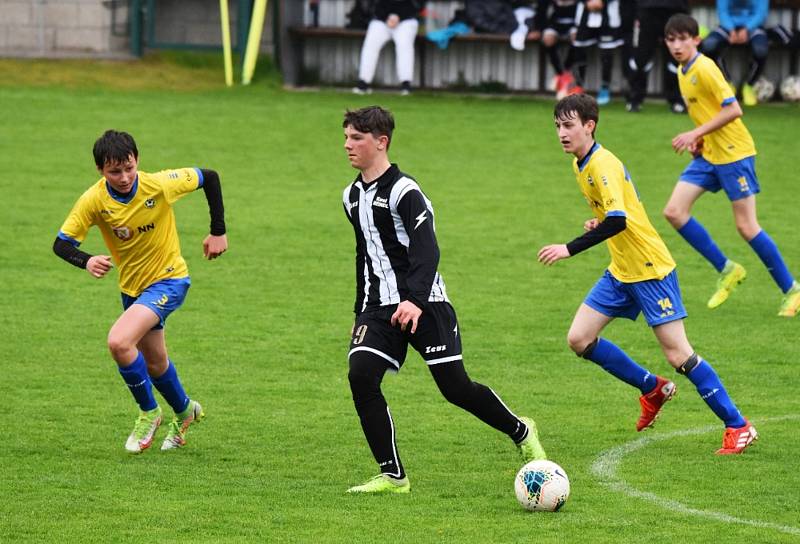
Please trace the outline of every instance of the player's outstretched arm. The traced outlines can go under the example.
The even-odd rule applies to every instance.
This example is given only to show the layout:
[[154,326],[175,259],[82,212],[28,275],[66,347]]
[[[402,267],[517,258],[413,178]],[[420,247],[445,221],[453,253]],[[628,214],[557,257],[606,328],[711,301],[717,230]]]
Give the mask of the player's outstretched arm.
[[106,275],[113,265],[109,256],[105,255],[100,255],[92,256],[82,251],[70,242],[59,237],[56,237],[53,247],[54,253],[69,263],[79,268],[84,269],[91,275],[96,278],[101,278]]
[[205,258],[210,260],[218,257],[227,250],[228,246],[224,216],[224,207],[220,179],[216,171],[212,170],[202,169],[203,179],[203,189],[208,203],[211,221],[210,224],[210,234],[203,240],[203,250]]
[[546,265],[551,265],[559,260],[568,258],[600,243],[624,230],[627,225],[626,216],[612,215],[599,222],[595,219],[587,220],[584,224],[584,234],[566,244],[548,245],[539,250],[537,255],[538,261]]

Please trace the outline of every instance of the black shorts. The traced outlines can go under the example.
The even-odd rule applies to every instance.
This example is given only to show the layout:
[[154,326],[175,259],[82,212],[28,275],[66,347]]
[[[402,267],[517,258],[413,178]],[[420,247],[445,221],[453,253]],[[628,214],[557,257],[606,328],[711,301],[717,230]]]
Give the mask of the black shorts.
[[385,306],[373,310],[369,309],[361,313],[357,318],[348,356],[360,351],[369,352],[383,359],[395,370],[399,370],[405,360],[409,343],[418,352],[428,365],[433,365],[462,359],[462,347],[456,314],[452,306],[446,302],[435,302],[427,305],[421,316],[415,334],[410,334],[410,323],[404,333],[399,325],[391,326],[391,317],[398,305]]

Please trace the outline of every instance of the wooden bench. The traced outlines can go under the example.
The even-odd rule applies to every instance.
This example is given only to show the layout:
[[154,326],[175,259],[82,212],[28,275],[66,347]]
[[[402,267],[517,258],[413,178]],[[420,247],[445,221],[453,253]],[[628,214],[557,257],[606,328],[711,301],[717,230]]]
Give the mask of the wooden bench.
[[[525,53],[511,50],[509,36],[500,34],[470,33],[454,37],[447,50],[440,50],[421,33],[416,39],[415,85],[424,88],[466,88],[534,92],[546,92],[552,72],[544,50],[538,42],[527,41]],[[358,54],[366,31],[332,26],[306,27],[301,2],[294,0],[282,0],[280,5],[281,37],[280,45],[281,65],[285,81],[288,85],[300,85],[317,83],[350,84],[354,83],[358,67]],[[800,0],[773,0],[773,7],[781,9],[781,23],[791,28],[797,28],[800,11]],[[797,73],[798,57],[797,52],[769,59],[768,72],[782,74]],[[383,50],[376,77],[376,83],[394,81],[392,47],[388,46]],[[692,7],[698,7],[698,18],[712,29],[716,27],[715,0],[692,1]],[[659,94],[661,86],[661,70],[654,70],[650,77],[649,94]],[[620,70],[621,60],[616,60],[614,93],[624,85]],[[738,62],[732,64],[745,64],[746,51],[737,47],[732,53]],[[592,60],[587,85],[590,89],[596,84]]]

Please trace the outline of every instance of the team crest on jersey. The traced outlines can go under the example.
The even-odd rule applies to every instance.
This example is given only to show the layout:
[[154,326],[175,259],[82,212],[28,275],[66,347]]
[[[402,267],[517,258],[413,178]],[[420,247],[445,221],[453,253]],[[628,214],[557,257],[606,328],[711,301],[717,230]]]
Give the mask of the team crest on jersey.
[[153,199],[147,199],[144,204],[145,207],[149,209],[153,208],[155,205],[155,200]]
[[127,226],[122,226],[120,227],[112,227],[112,230],[117,237],[122,241],[126,241],[130,240],[133,236],[133,232],[131,228]]
[[692,75],[692,78],[691,76],[690,80],[693,85],[697,85],[698,81],[696,73],[695,75]]

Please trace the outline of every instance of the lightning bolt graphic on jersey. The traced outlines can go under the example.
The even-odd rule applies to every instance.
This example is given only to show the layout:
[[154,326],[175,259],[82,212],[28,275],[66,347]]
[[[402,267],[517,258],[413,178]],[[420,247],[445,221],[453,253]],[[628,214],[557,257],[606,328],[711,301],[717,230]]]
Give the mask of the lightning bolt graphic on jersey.
[[414,230],[416,230],[427,218],[426,214],[428,210],[425,210],[416,217],[416,221],[417,221],[416,225],[414,226]]

